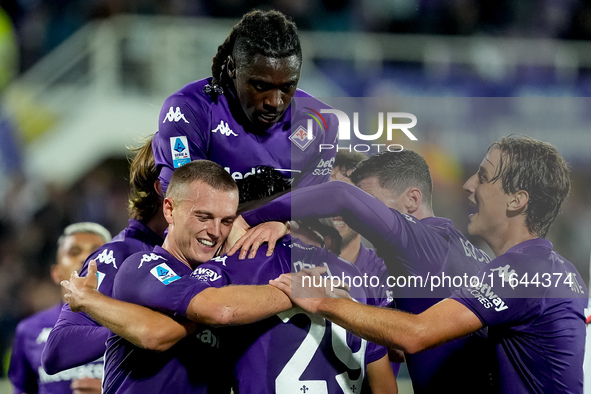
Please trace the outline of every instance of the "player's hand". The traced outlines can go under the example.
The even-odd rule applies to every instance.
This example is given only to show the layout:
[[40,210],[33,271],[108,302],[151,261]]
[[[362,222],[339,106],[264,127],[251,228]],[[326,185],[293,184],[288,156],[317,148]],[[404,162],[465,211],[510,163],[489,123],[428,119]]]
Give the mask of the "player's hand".
[[75,312],[81,311],[86,299],[91,292],[96,292],[98,282],[96,261],[94,260],[89,261],[88,273],[86,277],[79,277],[77,271],[73,272],[69,280],[63,280],[60,284],[65,290],[64,298],[69,304],[71,310]]
[[267,257],[272,255],[277,240],[289,233],[288,227],[284,223],[272,221],[273,222],[268,222],[262,223],[248,230],[234,245],[229,251],[228,255],[232,255],[240,249],[239,259],[244,259],[249,251],[248,258],[250,259],[254,258],[258,249],[264,242],[268,242],[268,246],[266,255]]
[[82,378],[80,379],[76,379],[72,381],[70,388],[72,390],[72,394],[100,394],[102,389],[101,386],[101,379],[93,378]]
[[288,295],[294,304],[311,313],[317,313],[319,306],[323,299],[328,298],[350,298],[348,292],[349,288],[345,285],[332,280],[330,277],[322,276],[328,269],[324,266],[306,269],[294,274],[283,274],[275,280],[272,280],[268,283],[278,288]]

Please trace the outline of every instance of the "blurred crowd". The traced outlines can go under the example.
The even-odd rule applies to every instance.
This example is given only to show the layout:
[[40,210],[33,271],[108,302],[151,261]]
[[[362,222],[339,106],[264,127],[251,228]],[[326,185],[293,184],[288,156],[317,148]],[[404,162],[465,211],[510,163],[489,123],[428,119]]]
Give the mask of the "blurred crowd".
[[90,20],[104,18],[124,13],[159,15],[239,18],[252,8],[277,9],[292,17],[301,30],[359,31],[459,35],[481,35],[515,37],[539,37],[569,39],[591,39],[591,0],[524,0],[520,1],[504,0],[495,1],[473,0],[304,0],[297,1],[287,0],[131,0],[127,1],[103,0],[1,0],[0,4],[12,21],[20,52],[20,69],[25,70]]

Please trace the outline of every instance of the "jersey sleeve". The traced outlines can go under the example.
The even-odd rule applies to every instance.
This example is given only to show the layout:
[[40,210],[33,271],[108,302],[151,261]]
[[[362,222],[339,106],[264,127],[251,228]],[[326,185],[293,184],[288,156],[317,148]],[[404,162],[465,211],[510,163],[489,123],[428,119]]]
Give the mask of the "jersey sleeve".
[[41,361],[45,371],[49,374],[54,374],[67,369],[90,363],[103,356],[106,349],[106,341],[111,331],[99,325],[87,315],[82,312],[78,313],[71,311],[67,303],[62,308],[57,323],[49,334],[47,342],[42,353]]
[[161,183],[162,191],[166,192],[172,172],[177,168],[193,160],[207,159],[209,142],[209,122],[210,118],[206,105],[195,99],[182,94],[178,93],[169,97],[163,104],[159,117],[159,129],[153,139],[152,145],[156,166],[160,173],[159,179]]
[[14,394],[29,393],[36,393],[38,389],[37,384],[37,375],[27,359],[25,352],[25,329],[23,325],[19,324],[16,329],[15,338],[8,371],[8,377],[14,388]]
[[114,297],[121,300],[145,306],[170,315],[186,316],[186,311],[191,299],[197,294],[210,286],[206,281],[195,280],[190,272],[180,272],[178,267],[172,269],[172,264],[161,259],[140,263],[141,254],[132,256],[127,260],[115,279],[114,292]]
[[[49,335],[48,340],[42,353],[42,363],[46,371],[51,374],[64,370],[92,362],[103,356],[106,349],[106,341],[111,331],[101,326],[85,313],[71,311],[68,304],[63,306],[57,321]],[[127,249],[118,248],[112,245],[106,244],[89,256],[85,262],[80,272],[81,278],[88,274],[88,265],[91,260],[95,260],[97,265],[98,291],[108,296],[112,296],[113,282],[118,270],[128,252]]]
[[537,315],[541,306],[539,299],[545,296],[543,287],[536,289],[530,286],[528,290],[517,283],[527,270],[524,265],[509,264],[509,260],[504,256],[500,256],[483,268],[478,275],[479,281],[472,286],[460,288],[451,298],[461,303],[473,312],[485,326],[492,326],[521,323]]
[[385,347],[368,341],[367,343],[365,361],[366,359],[366,365],[381,359],[388,354],[388,349]]
[[390,237],[398,235],[400,227],[400,217],[396,215],[378,199],[356,187],[341,181],[334,181],[295,190],[280,197],[261,207],[243,214],[243,217],[250,226],[273,220],[282,221],[335,216],[340,215],[351,228],[361,234],[371,242],[380,244],[388,241]]

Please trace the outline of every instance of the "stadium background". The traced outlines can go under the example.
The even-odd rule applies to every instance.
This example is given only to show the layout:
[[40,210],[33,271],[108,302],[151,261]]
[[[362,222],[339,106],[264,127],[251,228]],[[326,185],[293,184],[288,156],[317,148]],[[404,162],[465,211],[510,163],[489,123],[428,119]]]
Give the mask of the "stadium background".
[[[256,1],[135,0],[123,2],[112,0],[0,0],[0,354],[7,355],[17,321],[59,301],[59,289],[49,281],[48,269],[55,256],[55,243],[63,227],[75,221],[99,221],[115,234],[126,225],[127,164],[125,147],[141,145],[141,138],[156,131],[158,113],[164,98],[184,84],[210,75],[211,58],[240,16],[254,7],[279,9],[293,18],[302,32],[304,64],[299,87],[318,97],[412,97],[414,105],[430,103],[414,131],[420,141],[408,146],[425,155],[434,173],[435,214],[452,218],[462,231],[467,221],[461,184],[475,169],[490,141],[515,131],[555,143],[573,167],[573,190],[549,237],[559,252],[575,264],[588,282],[591,232],[591,145],[589,99],[591,85],[591,0],[502,0],[496,1],[434,0],[278,0]],[[501,112],[492,117],[487,97],[493,97]],[[8,363],[4,357],[0,374],[2,380]]]

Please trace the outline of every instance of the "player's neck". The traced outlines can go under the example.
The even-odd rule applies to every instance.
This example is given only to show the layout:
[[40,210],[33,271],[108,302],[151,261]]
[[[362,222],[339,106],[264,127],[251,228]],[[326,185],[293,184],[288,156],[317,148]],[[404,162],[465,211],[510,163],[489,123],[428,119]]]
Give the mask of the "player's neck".
[[356,263],[359,256],[361,243],[360,239],[360,235],[358,235],[347,244],[342,247],[339,257],[352,263]]
[[[159,214],[156,214],[146,222],[144,224],[153,231],[157,234],[163,238],[165,237],[165,231],[168,227],[168,222],[167,224],[166,220],[163,215]],[[160,210],[161,212],[161,207]]]
[[416,211],[415,211],[411,213],[409,211],[409,214],[420,220],[434,216],[433,210],[421,204]]
[[493,252],[497,257],[503,254],[513,247],[525,241],[537,238],[537,236],[530,233],[525,225],[513,224],[507,224],[503,229],[495,234],[491,233],[485,240]]

